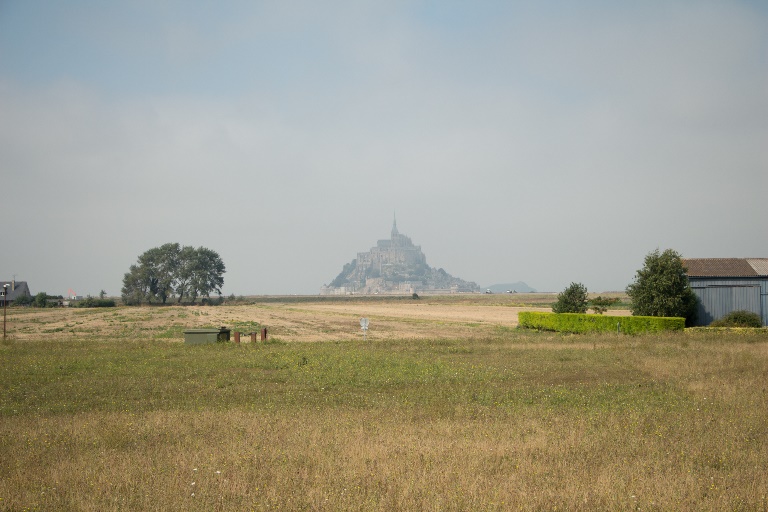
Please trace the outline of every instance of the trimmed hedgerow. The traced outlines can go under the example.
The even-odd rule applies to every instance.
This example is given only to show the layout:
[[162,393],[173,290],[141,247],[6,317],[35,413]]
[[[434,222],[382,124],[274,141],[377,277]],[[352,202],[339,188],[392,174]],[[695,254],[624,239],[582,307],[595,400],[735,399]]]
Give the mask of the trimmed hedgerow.
[[526,328],[561,332],[578,333],[607,332],[620,332],[628,334],[637,334],[641,333],[683,330],[685,325],[685,318],[671,317],[630,316],[623,317],[568,313],[520,312],[518,317],[520,326]]

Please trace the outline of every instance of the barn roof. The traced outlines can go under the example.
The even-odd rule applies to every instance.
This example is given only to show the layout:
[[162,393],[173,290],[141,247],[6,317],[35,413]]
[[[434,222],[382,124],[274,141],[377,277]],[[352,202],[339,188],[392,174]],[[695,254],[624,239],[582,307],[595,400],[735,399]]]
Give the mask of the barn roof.
[[691,258],[682,260],[687,269],[687,275],[690,277],[745,277],[768,276],[768,258]]
[[750,264],[760,276],[768,276],[768,258],[751,258],[747,260]]

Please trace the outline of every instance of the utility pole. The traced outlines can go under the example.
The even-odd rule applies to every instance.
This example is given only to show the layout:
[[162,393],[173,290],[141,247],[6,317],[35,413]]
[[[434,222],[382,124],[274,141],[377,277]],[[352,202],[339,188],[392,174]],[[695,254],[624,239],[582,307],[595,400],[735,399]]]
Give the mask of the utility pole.
[[3,339],[6,340],[6,320],[7,298],[7,292],[9,285],[4,283],[3,288],[2,296],[3,300]]

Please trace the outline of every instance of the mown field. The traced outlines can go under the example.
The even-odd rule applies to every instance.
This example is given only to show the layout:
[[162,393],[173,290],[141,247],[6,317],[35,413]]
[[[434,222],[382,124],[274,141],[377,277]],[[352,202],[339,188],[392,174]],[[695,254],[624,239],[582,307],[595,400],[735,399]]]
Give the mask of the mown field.
[[[9,339],[0,346],[0,510],[768,510],[768,336],[764,330],[719,332],[702,330],[661,336],[565,336],[516,330],[516,309],[537,306],[494,297],[469,302],[434,298],[421,301],[272,301],[244,306],[132,308],[101,310],[9,310]],[[225,325],[247,331],[268,326],[270,342],[187,346],[181,342],[184,328]],[[364,341],[357,322],[362,314],[371,319],[371,331]]]

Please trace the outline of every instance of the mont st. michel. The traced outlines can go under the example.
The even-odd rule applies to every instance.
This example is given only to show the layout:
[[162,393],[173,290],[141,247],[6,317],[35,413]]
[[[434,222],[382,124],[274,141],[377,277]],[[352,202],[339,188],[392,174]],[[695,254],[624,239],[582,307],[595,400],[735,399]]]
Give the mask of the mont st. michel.
[[424,292],[442,293],[477,292],[481,290],[476,283],[466,281],[452,276],[442,269],[436,269],[429,266],[420,246],[414,245],[408,236],[399,233],[395,219],[393,223],[390,239],[379,240],[376,246],[365,252],[359,252],[356,259],[344,265],[340,274],[328,285],[322,287],[321,295],[370,294],[407,294]]

